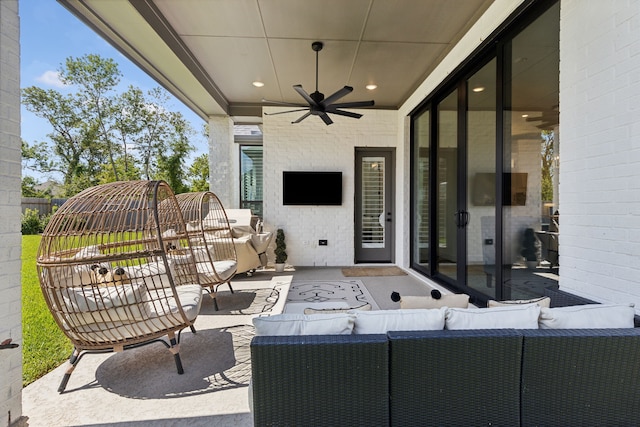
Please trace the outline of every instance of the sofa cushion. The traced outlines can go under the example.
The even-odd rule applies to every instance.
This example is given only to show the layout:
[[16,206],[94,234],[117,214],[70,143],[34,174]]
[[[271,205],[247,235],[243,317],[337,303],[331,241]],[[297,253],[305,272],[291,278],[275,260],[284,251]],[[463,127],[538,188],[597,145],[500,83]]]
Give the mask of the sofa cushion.
[[351,334],[354,326],[354,315],[346,313],[326,314],[312,314],[308,315],[294,313],[296,314],[282,314],[264,317],[257,317],[253,319],[253,323],[256,330],[256,335],[271,336],[304,335],[346,335]]
[[537,298],[524,300],[507,300],[501,301],[489,300],[487,304],[488,308],[503,306],[510,306],[522,304],[536,304],[540,306],[540,307],[544,307],[549,308],[551,299],[549,297],[541,297]]
[[583,305],[549,308],[542,308],[539,321],[541,329],[577,329],[592,328],[596,329],[605,328],[633,328],[635,311],[632,305],[602,304],[588,304]]
[[465,294],[446,294],[448,295],[443,295],[438,300],[430,296],[403,296],[400,301],[400,309],[433,309],[445,307],[467,308],[469,304],[469,295]]
[[536,304],[527,304],[523,305],[519,305],[490,308],[471,308],[467,309],[453,308],[448,308],[446,312],[446,317],[445,328],[453,330],[462,329],[503,329],[507,328],[522,329],[538,329],[538,320],[540,313],[541,307]]
[[354,334],[383,334],[389,331],[441,330],[444,328],[445,314],[445,308],[437,309],[409,309],[366,311],[355,311],[355,319]]

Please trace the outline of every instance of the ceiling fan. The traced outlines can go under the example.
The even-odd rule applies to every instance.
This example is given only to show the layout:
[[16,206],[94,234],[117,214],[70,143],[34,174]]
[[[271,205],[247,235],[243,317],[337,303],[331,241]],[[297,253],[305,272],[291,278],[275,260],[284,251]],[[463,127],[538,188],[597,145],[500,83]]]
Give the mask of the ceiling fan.
[[308,94],[300,84],[292,86],[309,105],[294,103],[263,100],[263,102],[278,105],[293,107],[303,107],[291,110],[273,113],[265,113],[265,115],[271,115],[282,114],[301,111],[308,111],[291,124],[299,123],[303,120],[311,115],[319,116],[327,126],[333,123],[328,113],[359,119],[363,115],[357,113],[341,110],[345,108],[356,108],[369,107],[374,105],[374,101],[363,101],[339,103],[334,102],[338,100],[353,91],[353,87],[345,86],[326,98],[323,93],[318,91],[318,53],[323,47],[323,42],[317,41],[312,43],[312,48],[316,53],[316,88],[315,92]]

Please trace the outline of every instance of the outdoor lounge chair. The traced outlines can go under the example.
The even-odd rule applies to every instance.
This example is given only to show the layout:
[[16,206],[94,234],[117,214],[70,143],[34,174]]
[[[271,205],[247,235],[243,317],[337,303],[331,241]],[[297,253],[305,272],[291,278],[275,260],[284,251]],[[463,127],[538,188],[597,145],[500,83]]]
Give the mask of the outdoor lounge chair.
[[[206,191],[178,194],[176,197],[186,223],[186,227],[191,247],[185,256],[190,257],[192,252],[195,259],[196,271],[202,286],[208,287],[217,310],[217,303],[215,297],[217,287],[227,283],[232,293],[231,279],[236,273],[238,263],[231,229],[223,205],[214,193]],[[169,250],[169,256],[177,260],[181,255]]]
[[174,356],[178,374],[184,373],[179,353],[180,332],[189,326],[194,332],[193,324],[200,310],[202,288],[196,277],[187,273],[195,270],[195,264],[190,268],[178,268],[168,255],[168,235],[173,241],[189,246],[186,228],[179,206],[170,187],[163,181],[128,181],[102,185],[84,190],[70,199],[54,213],[43,234],[37,256],[37,266],[41,287],[46,303],[59,327],[72,342],[74,349],[58,391],[63,392],[76,365],[85,354],[121,351],[155,342],[162,342]]

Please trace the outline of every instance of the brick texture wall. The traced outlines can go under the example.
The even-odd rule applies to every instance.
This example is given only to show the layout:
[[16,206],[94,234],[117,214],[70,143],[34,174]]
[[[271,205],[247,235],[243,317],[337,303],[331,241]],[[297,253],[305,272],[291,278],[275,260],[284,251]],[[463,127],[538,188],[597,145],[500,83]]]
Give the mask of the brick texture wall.
[[[295,126],[290,122],[297,118],[296,113],[271,116],[264,116],[263,134],[264,154],[264,218],[266,227],[270,229],[283,228],[286,235],[288,262],[295,266],[335,266],[352,265],[354,261],[354,193],[355,147],[396,147],[399,133],[397,112],[382,110],[361,110],[364,115],[360,120],[333,116],[334,124],[327,126],[317,117],[311,116]],[[341,171],[343,175],[343,206],[282,206],[282,172],[286,170],[311,171]],[[283,111],[275,107],[266,107],[265,112]],[[320,238],[329,241],[327,246],[318,246]],[[400,168],[396,167],[396,174],[401,173]]]
[[634,302],[637,310],[640,306],[640,123],[638,116],[640,109],[640,1],[596,0],[561,0],[560,61],[560,245],[561,287],[600,301]]
[[[0,5],[0,219],[0,297],[0,342],[11,337],[15,343],[22,344],[21,318],[21,254],[20,211],[21,196],[20,192],[21,166],[20,113],[19,48],[19,33],[18,0],[1,0]],[[21,348],[0,350],[0,426],[8,426],[21,417],[22,363]]]

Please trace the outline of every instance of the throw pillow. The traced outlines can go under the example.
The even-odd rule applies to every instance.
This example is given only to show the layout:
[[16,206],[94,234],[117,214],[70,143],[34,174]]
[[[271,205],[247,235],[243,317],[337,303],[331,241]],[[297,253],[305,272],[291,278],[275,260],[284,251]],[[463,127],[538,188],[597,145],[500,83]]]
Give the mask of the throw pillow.
[[282,314],[264,317],[257,317],[253,319],[253,324],[256,330],[256,335],[276,336],[297,335],[348,335],[352,333],[354,322],[354,315],[346,313],[338,313],[334,314],[312,314],[308,315],[300,314]]
[[487,304],[488,308],[503,306],[510,306],[524,304],[536,304],[542,307],[549,308],[550,304],[550,297],[542,297],[538,298],[524,300],[507,300],[501,301],[489,300]]
[[538,329],[538,320],[541,308],[536,304],[528,304],[524,305],[507,306],[491,308],[472,308],[468,309],[452,308],[447,308],[446,317],[445,328],[450,330],[459,329],[502,329],[506,328],[525,329]]
[[583,305],[549,308],[542,308],[539,321],[541,329],[563,329],[606,328],[633,328],[635,311],[632,305],[602,304],[588,304]]
[[383,334],[389,331],[435,330],[442,330],[444,327],[445,308],[438,309],[400,309],[396,310],[360,311],[355,312],[355,319],[354,334]]
[[364,304],[356,307],[350,307],[328,308],[321,309],[307,308],[304,309],[304,314],[325,314],[342,313],[346,313],[352,311],[352,310],[371,311],[371,306],[368,302]]
[[469,295],[465,294],[446,294],[448,295],[443,295],[438,299],[434,298],[431,296],[403,296],[400,301],[400,309],[432,309],[444,307],[467,308],[469,304]]

